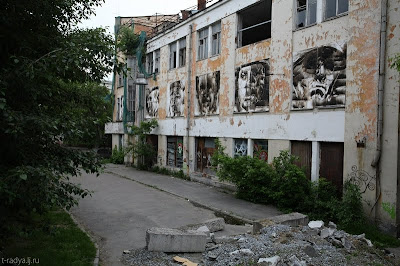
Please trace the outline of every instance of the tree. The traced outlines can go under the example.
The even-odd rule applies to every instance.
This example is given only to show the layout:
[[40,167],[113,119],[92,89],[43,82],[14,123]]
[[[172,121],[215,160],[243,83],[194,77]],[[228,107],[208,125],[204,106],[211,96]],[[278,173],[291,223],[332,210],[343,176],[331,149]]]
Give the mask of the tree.
[[77,139],[93,133],[89,125],[98,123],[97,113],[88,114],[90,106],[98,103],[98,95],[92,94],[100,81],[113,67],[114,42],[111,36],[107,35],[104,29],[77,29],[77,23],[93,14],[93,9],[101,4],[104,0],[43,0],[39,1],[21,0],[3,0],[0,15],[0,42],[1,46],[0,61],[0,146],[0,217],[6,218],[5,213],[22,210],[43,212],[55,205],[68,208],[77,203],[76,195],[83,197],[91,193],[70,181],[70,177],[79,175],[83,171],[90,173],[99,173],[101,165],[95,154],[71,149],[59,144],[65,139]]

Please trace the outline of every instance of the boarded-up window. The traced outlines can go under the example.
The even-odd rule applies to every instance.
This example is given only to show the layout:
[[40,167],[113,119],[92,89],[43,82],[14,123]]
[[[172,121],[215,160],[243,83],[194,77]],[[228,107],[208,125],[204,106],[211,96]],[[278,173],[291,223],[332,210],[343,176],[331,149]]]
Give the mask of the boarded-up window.
[[211,159],[213,154],[215,150],[215,138],[197,138],[196,141],[196,162],[197,171],[199,171],[208,174],[214,174],[214,171],[212,170]]
[[332,182],[336,187],[340,196],[342,194],[343,184],[343,165],[344,145],[343,143],[327,142],[320,142],[320,165],[319,176],[324,178]]
[[253,143],[253,156],[265,161],[268,161],[268,141],[266,140],[254,140]]
[[291,154],[295,156],[299,157],[299,160],[295,162],[296,165],[303,169],[304,169],[307,179],[311,179],[311,172],[312,152],[312,142],[306,141],[291,141]]
[[183,164],[183,137],[167,137],[167,163],[169,166],[182,168]]
[[247,152],[248,146],[247,139],[235,139],[234,142],[234,157],[247,156]]

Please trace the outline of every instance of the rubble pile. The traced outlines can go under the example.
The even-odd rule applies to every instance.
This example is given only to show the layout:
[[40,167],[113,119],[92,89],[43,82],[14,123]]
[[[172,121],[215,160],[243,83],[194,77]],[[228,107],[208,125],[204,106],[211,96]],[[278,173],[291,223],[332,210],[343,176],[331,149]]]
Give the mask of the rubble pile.
[[[205,250],[201,253],[170,253],[150,251],[146,249],[135,250],[123,255],[123,262],[128,265],[185,265],[172,258],[177,255],[196,265],[219,265],[223,266],[230,265],[286,265],[291,266],[322,265],[399,265],[393,255],[374,248],[370,240],[366,239],[364,235],[352,235],[337,229],[335,224],[330,222],[326,227],[322,221],[311,221],[306,225],[292,226],[280,224],[270,225],[261,229],[259,234],[247,234],[232,236],[217,237],[212,233],[206,232],[208,241],[205,245]],[[205,229],[202,225],[201,232]]]

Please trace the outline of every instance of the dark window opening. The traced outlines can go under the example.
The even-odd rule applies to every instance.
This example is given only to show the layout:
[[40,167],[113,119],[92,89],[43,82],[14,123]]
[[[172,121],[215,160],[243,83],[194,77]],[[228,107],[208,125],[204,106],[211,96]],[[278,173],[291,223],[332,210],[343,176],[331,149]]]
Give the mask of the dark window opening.
[[182,168],[183,164],[183,137],[167,137],[167,164],[168,166]]
[[325,5],[325,17],[326,19],[337,16],[348,11],[348,0],[326,0]]
[[159,73],[160,63],[160,49],[159,49],[155,51],[155,64],[154,62],[155,68],[154,73]]
[[212,167],[212,155],[214,154],[215,148],[215,138],[196,138],[196,167],[197,171],[201,172],[204,174],[215,175],[215,172]]
[[238,13],[239,17],[238,45],[239,47],[254,43],[266,39],[271,38],[271,0],[264,0],[257,4]]
[[268,161],[268,141],[266,140],[254,140],[253,143],[253,157],[256,157],[264,161]]
[[171,69],[176,68],[176,61],[177,51],[177,47],[176,42],[171,44],[170,45],[170,57],[169,68]]

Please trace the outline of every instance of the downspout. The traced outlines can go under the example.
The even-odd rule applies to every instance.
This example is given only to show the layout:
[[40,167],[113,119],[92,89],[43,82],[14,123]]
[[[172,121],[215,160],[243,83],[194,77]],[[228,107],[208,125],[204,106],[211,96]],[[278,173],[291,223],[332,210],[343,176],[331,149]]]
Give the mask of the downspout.
[[190,112],[191,106],[191,85],[192,65],[192,25],[189,25],[189,37],[188,55],[188,60],[187,81],[188,79],[187,86],[187,92],[188,90],[187,98],[187,121],[186,134],[186,138],[187,166],[187,175],[191,174],[190,173],[190,165],[189,161],[190,155],[190,150],[189,145],[190,141],[189,140],[190,122],[191,110]]
[[[386,59],[385,61],[386,49],[386,42],[387,20],[387,0],[383,0],[381,8],[381,16],[380,39],[380,45],[379,68],[379,73],[378,96],[378,110],[377,133],[377,145],[375,155],[373,160],[370,165],[376,169],[376,200],[374,204],[371,209],[370,214],[371,214],[381,196],[380,171],[380,160],[382,153],[382,146],[383,124],[383,107],[384,91],[385,73]],[[374,210],[377,211],[377,209]]]

